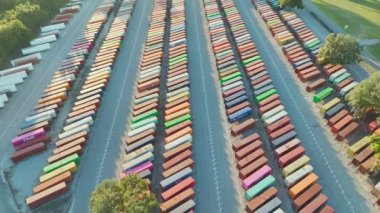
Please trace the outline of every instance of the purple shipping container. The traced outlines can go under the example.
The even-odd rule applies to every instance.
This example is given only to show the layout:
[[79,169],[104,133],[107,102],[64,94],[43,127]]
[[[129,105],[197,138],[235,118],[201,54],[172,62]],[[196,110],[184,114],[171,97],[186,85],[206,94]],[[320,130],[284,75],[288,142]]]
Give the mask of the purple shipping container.
[[16,147],[21,144],[27,142],[27,141],[35,139],[35,138],[45,136],[46,134],[45,130],[42,128],[40,128],[38,129],[25,134],[19,136],[12,139],[12,141],[11,141],[13,146]]
[[149,170],[151,171],[153,169],[153,165],[151,161],[149,161],[147,162],[142,164],[136,167],[131,170],[127,171],[123,171],[123,173],[127,175],[130,174],[136,174],[148,169]]

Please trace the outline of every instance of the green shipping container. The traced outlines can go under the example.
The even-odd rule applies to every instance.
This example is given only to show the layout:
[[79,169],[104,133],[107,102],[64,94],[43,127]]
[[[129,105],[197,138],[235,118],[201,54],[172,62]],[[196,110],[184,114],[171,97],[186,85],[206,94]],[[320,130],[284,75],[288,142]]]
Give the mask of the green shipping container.
[[220,79],[221,83],[223,83],[227,81],[236,77],[242,76],[241,75],[241,73],[240,72],[237,72],[233,73],[222,78],[221,77],[221,81]]
[[268,188],[274,185],[275,181],[275,178],[271,175],[268,176],[253,186],[246,191],[245,196],[246,201],[250,201],[250,200],[258,195]]
[[132,118],[132,124],[134,124],[138,122],[151,117],[156,116],[158,115],[158,111],[155,109],[151,110],[150,110],[146,112]]
[[316,104],[317,103],[321,101],[327,97],[331,94],[332,94],[333,90],[332,88],[328,87],[326,88],[320,92],[316,94],[313,98],[313,100]]
[[189,114],[185,114],[187,115],[184,115],[173,120],[172,120],[165,122],[165,129],[167,129],[180,123],[187,120],[191,120],[191,115]]
[[258,95],[260,96],[255,97],[256,104],[257,103],[258,103],[272,95],[277,93],[278,92],[274,89],[271,89],[265,92],[265,93]]
[[69,156],[56,162],[44,167],[43,170],[45,174],[55,170],[63,166],[72,162],[74,162],[77,166],[79,163],[79,159],[80,161],[78,154],[73,154]]

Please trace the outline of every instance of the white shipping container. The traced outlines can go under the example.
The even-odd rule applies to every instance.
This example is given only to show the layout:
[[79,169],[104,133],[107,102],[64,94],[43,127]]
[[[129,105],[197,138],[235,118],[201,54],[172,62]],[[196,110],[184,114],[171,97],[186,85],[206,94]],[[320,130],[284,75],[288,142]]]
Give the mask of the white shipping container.
[[64,27],[66,27],[64,23],[59,23],[61,24],[57,24],[49,25],[41,27],[41,32],[44,33],[52,31],[61,30],[66,28]]
[[29,64],[22,65],[15,67],[7,69],[0,71],[0,76],[4,76],[14,73],[22,71],[30,71],[34,70],[33,64],[31,63],[27,63]]
[[166,143],[164,147],[166,152],[167,151],[168,151],[180,145],[189,141],[192,142],[192,136],[189,134],[187,134],[167,144]]
[[54,109],[52,109],[41,113],[26,117],[25,120],[27,122],[31,120],[34,120],[38,118],[46,116],[50,116],[50,118],[52,118],[56,117],[56,113]]
[[58,138],[61,139],[65,138],[80,132],[83,131],[89,131],[89,125],[87,124],[83,124],[85,125],[82,125],[68,131],[66,131],[58,135]]
[[17,89],[15,85],[16,84],[10,84],[6,85],[0,86],[0,94],[4,94],[10,92],[16,92],[17,90]]
[[57,40],[57,39],[55,35],[48,35],[50,36],[46,36],[39,38],[37,38],[31,41],[30,40],[30,45],[33,46],[42,44],[47,43],[53,42]]
[[143,126],[134,130],[128,132],[127,135],[129,137],[131,137],[138,134],[143,132],[147,130],[152,128],[155,129],[156,129],[156,125],[154,123],[150,123],[150,124]]
[[90,126],[93,124],[93,119],[90,115],[89,117],[84,118],[80,120],[70,124],[64,127],[63,128],[64,131],[68,131],[82,125],[87,124]]
[[43,52],[50,49],[51,47],[52,46],[48,43],[44,43],[46,44],[37,45],[32,47],[24,48],[23,47],[22,52],[24,55],[28,55],[30,54]]

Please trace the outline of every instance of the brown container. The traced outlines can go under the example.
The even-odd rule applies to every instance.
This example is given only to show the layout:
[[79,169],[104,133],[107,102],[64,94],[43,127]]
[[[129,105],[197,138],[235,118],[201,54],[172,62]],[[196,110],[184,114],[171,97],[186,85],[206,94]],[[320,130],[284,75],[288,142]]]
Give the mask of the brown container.
[[361,163],[359,167],[359,171],[363,174],[367,174],[370,170],[376,161],[376,156],[373,156],[371,157],[362,163]]
[[180,162],[188,158],[191,158],[192,152],[190,150],[186,150],[180,153],[175,157],[163,163],[162,166],[164,170],[167,170],[172,167],[176,165]]
[[191,158],[187,158],[187,159],[174,166],[169,169],[165,170],[163,173],[163,178],[167,178],[172,175],[178,172],[187,167],[192,167],[194,163],[194,162]]
[[167,109],[180,104],[185,102],[189,101],[189,97],[185,96],[187,97],[183,97],[172,102],[171,103],[167,103],[165,104],[165,108]]
[[26,199],[26,203],[29,207],[30,208],[35,208],[48,202],[65,193],[68,191],[67,185],[63,182],[60,183],[41,192],[31,196]]
[[276,100],[279,100],[280,96],[277,94],[273,94],[275,95],[272,95],[268,98],[267,98],[259,103],[258,106],[260,108],[261,108],[266,105]]
[[335,124],[332,127],[332,132],[336,134],[337,133],[341,130],[347,126],[352,122],[353,122],[353,118],[352,116],[348,114]]
[[277,190],[275,187],[270,187],[270,188],[266,190],[258,196],[253,199],[249,201],[246,207],[246,211],[250,213],[252,213],[267,202],[276,196],[278,191]]
[[126,142],[127,145],[130,145],[148,136],[153,136],[155,134],[155,130],[151,128],[152,129],[149,129],[138,134],[131,137],[128,137],[125,142]]
[[349,112],[346,110],[344,109],[342,110],[337,113],[332,117],[329,119],[327,124],[331,127],[339,121],[344,117],[348,115]]
[[350,123],[347,127],[346,127],[339,132],[336,137],[336,140],[341,141],[348,137],[348,136],[354,132],[359,128],[359,124],[355,122]]
[[242,139],[241,139],[234,141],[232,146],[234,151],[236,152],[237,151],[254,142],[255,141],[260,139],[260,136],[256,133],[254,133],[250,135]]
[[185,151],[186,150],[190,150],[192,148],[192,144],[191,142],[188,142],[184,143],[179,146],[175,147],[175,148],[168,151],[164,153],[163,152],[163,157],[165,162],[171,159],[181,153]]
[[37,129],[42,128],[46,131],[49,130],[50,126],[50,125],[48,121],[44,121],[39,123],[38,123],[29,127],[25,128],[21,130],[17,133],[17,136],[33,131]]
[[256,171],[268,163],[268,159],[264,156],[261,156],[261,157],[253,162],[252,162],[243,168],[239,171],[239,177],[243,180]]
[[299,146],[295,148],[282,156],[278,158],[278,162],[280,167],[283,168],[299,158],[303,155],[304,155],[305,151],[305,149],[301,146]]
[[269,138],[272,140],[273,140],[289,132],[290,131],[294,130],[296,128],[291,124],[286,124],[288,125],[284,126],[277,130],[269,134]]
[[74,147],[78,145],[81,145],[83,147],[86,143],[87,142],[85,138],[84,137],[80,137],[82,138],[79,138],[73,141],[62,146],[58,147],[57,148],[53,150],[53,154],[55,155],[59,153],[63,153],[62,152]]
[[40,142],[27,147],[23,149],[17,151],[13,153],[12,153],[10,157],[13,162],[17,162],[22,160],[25,158],[43,151],[46,150],[46,146],[45,143]]
[[326,206],[322,208],[319,212],[320,213],[334,213],[334,210],[331,206],[327,205]]
[[285,126],[290,124],[290,118],[287,116],[284,117],[273,123],[267,126],[266,129],[269,134],[274,132],[280,129]]
[[274,101],[264,106],[259,109],[260,113],[262,114],[276,107],[281,104],[281,101],[279,100],[274,100]]
[[247,130],[254,127],[255,123],[256,123],[255,119],[251,118],[239,124],[236,124],[231,127],[231,133],[233,136],[237,136],[237,135],[242,133]]
[[184,128],[179,131],[178,131],[175,133],[165,138],[165,142],[166,144],[172,142],[177,139],[187,134],[191,134],[192,133],[192,129],[191,127],[187,127],[185,128]]
[[33,193],[35,194],[47,189],[62,182],[68,183],[72,181],[71,171],[67,171],[66,172],[59,175],[49,180],[39,184],[33,188]]
[[323,194],[321,194],[312,200],[312,201],[299,211],[299,213],[306,213],[315,212],[322,206],[327,203],[328,199],[328,197]]
[[51,156],[48,159],[48,163],[50,164],[60,160],[66,157],[76,153],[79,154],[82,152],[82,147],[80,145],[76,145],[78,146],[73,147],[62,152]]
[[192,126],[192,122],[190,120],[186,120],[186,121],[180,123],[165,130],[165,135],[168,136],[173,134],[182,129],[187,128],[185,127],[190,127]]
[[235,152],[235,158],[238,160],[240,160],[256,150],[262,146],[262,142],[260,140],[256,140],[256,141],[250,144],[244,148],[239,150],[240,151]]
[[237,165],[236,165],[239,170],[243,169],[245,167],[249,164],[255,161],[259,158],[263,156],[264,154],[264,150],[261,148],[260,148],[255,151],[251,153],[242,159],[238,161],[237,160]]
[[374,151],[370,145],[366,147],[356,155],[355,156],[352,160],[352,163],[356,166],[357,166],[369,158],[374,154]]
[[71,142],[77,139],[82,137],[87,138],[88,134],[87,131],[84,131],[80,132],[65,138],[60,140],[56,142],[56,145],[57,147],[62,146]]
[[289,194],[292,199],[294,199],[300,195],[301,193],[305,191],[318,180],[318,176],[313,173],[310,173],[297,183],[291,187],[289,189]]
[[163,202],[160,206],[160,208],[161,212],[165,213],[170,211],[178,206],[184,202],[194,197],[195,192],[194,191],[192,188],[189,188],[175,196],[167,201]]
[[318,194],[322,191],[322,186],[317,183],[315,183],[309,188],[307,190],[300,194],[300,196],[296,198],[293,202],[294,202],[294,205],[297,210],[301,208],[306,205],[306,204],[310,202],[311,198],[312,199]]
[[234,113],[246,107],[250,106],[250,103],[248,101],[244,101],[246,102],[240,103],[240,104],[226,110],[227,114],[230,115],[233,113]]

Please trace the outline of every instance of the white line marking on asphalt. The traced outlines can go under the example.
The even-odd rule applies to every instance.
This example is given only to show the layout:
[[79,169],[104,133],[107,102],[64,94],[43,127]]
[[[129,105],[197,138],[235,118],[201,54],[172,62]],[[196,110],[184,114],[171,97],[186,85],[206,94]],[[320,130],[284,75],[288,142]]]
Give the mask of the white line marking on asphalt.
[[[111,141],[112,134],[115,124],[118,113],[120,106],[121,99],[124,94],[125,90],[126,83],[128,71],[130,70],[129,68],[132,60],[131,59],[133,55],[134,54],[130,54],[129,57],[125,76],[122,84],[121,91],[118,98],[116,109],[113,117],[110,130],[108,135],[107,138],[106,146],[104,150],[100,167],[98,171],[97,180],[96,178],[95,186],[99,183],[101,176],[102,171],[104,167],[104,164],[108,149],[109,145]],[[131,49],[135,49],[136,44],[139,37],[137,36],[136,36]],[[138,28],[137,31],[139,32],[141,28],[141,23],[144,18],[141,18],[139,22]],[[142,11],[144,11],[146,7],[148,1],[145,1],[144,7],[143,7]]]
[[[218,208],[218,212],[223,212],[222,204],[220,200],[221,200],[221,193],[219,185],[217,168],[214,150],[214,137],[210,122],[210,115],[208,105],[208,100],[206,97],[206,92],[205,85],[206,83],[204,77],[205,73],[204,72],[203,66],[200,66],[201,74],[201,78],[202,82],[201,87],[203,91],[202,94],[204,100],[206,112],[206,118],[210,140],[208,141],[210,142],[211,154],[213,170],[214,181],[216,186],[215,188],[216,190],[216,199]],[[197,21],[195,21],[196,31],[196,35],[199,55],[200,64],[203,64],[203,58],[201,53],[200,50],[201,49],[199,37],[199,27]],[[196,20],[198,17],[194,9],[194,16]],[[197,1],[192,1],[195,9],[195,2]]]
[[[50,72],[44,72],[45,74],[41,76],[40,80],[37,84],[37,87],[33,87],[33,90],[29,93],[30,95],[25,99],[21,99],[24,100],[25,100],[15,114],[8,124],[3,130],[3,132],[0,136],[0,138],[3,138],[4,134],[8,132],[8,130],[12,125],[15,119],[19,117],[20,113],[19,112],[24,108],[26,104],[30,104],[30,100],[33,96],[35,94],[36,90],[40,88],[42,83],[49,73]],[[67,46],[69,38],[71,38],[72,37],[67,38],[62,46],[62,47]],[[51,62],[50,64],[47,69],[47,70],[51,70],[53,65]],[[82,21],[83,18],[79,20],[79,22]],[[70,49],[66,50],[69,51]],[[73,34],[68,34],[71,35]],[[47,54],[49,53],[48,51]],[[32,71],[35,72],[37,71]],[[42,69],[41,67],[40,69]]]
[[[329,170],[333,178],[338,185],[340,192],[343,196],[347,203],[347,204],[352,212],[355,212],[355,210],[351,203],[340,182],[335,174],[335,171],[332,169],[330,164],[326,158],[324,152],[320,146],[313,133],[307,121],[306,120],[304,115],[297,104],[294,98],[291,94],[292,94],[283,77],[283,76],[279,70],[280,70],[277,65],[277,64],[273,59],[272,57],[269,57],[271,61],[276,68],[276,73],[280,76],[281,80],[281,81],[285,87],[291,99],[293,104],[299,113],[308,130],[308,131],[311,136],[313,142],[316,146]],[[263,40],[260,35],[257,31],[255,27],[253,28],[258,35],[259,35],[258,38],[262,44],[263,43],[266,47],[267,46],[265,42]],[[244,8],[243,12],[247,15],[246,16],[253,20],[249,15],[245,7],[243,7]],[[267,48],[264,48],[264,51],[269,55],[270,55]]]

